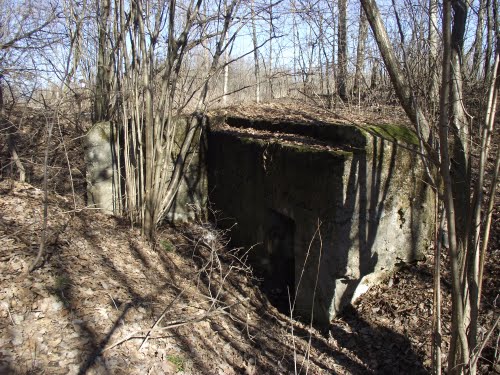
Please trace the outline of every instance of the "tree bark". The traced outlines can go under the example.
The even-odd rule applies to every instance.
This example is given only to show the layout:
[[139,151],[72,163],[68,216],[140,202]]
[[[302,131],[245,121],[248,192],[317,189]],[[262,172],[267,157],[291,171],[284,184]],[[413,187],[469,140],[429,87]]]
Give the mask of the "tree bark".
[[429,35],[428,33],[429,51],[428,67],[429,75],[429,100],[432,112],[435,112],[439,99],[438,57],[438,4],[437,0],[429,0]]
[[256,26],[255,1],[253,0],[251,2],[251,11],[252,33],[252,38],[254,53],[254,73],[256,82],[255,93],[255,99],[258,104],[260,101],[260,74],[259,57],[258,44],[257,39]]
[[361,90],[365,58],[365,46],[368,33],[368,21],[365,13],[362,7],[360,5],[359,31],[358,34],[358,40],[356,60],[356,68],[354,80],[354,93],[358,95],[358,99],[361,95]]
[[342,100],[347,101],[347,0],[339,0],[338,4],[339,8],[338,31],[338,67],[337,84],[338,94]]
[[360,0],[365,11],[376,41],[398,98],[407,115],[419,131],[420,135],[424,141],[428,139],[430,132],[430,128],[427,119],[418,105],[415,100],[402,70],[397,59],[381,17],[378,7],[375,0]]

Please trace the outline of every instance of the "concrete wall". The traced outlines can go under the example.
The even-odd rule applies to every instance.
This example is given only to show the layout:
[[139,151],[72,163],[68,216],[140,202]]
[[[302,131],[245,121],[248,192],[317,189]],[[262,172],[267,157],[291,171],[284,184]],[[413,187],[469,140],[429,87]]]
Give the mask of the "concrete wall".
[[186,162],[181,182],[174,201],[167,215],[166,220],[173,222],[203,221],[207,220],[207,202],[208,198],[207,183],[207,135],[205,131],[202,132],[202,124],[194,122],[189,123],[187,118],[180,118],[176,127],[175,146],[173,151],[175,159],[176,158],[183,143],[189,126],[198,126],[199,129],[195,135],[191,146],[186,157]]
[[[234,243],[251,248],[251,260],[262,272],[265,279],[286,294],[286,285],[297,292],[295,315],[310,316],[313,305],[315,321],[328,323],[347,303],[393,269],[398,262],[418,259],[429,244],[433,213],[432,200],[422,181],[422,171],[414,154],[393,143],[349,126],[328,125],[330,129],[322,129],[329,137],[330,144],[344,144],[343,150],[323,150],[312,145],[288,144],[261,136],[214,127],[209,135],[209,189],[211,201],[222,213],[217,224],[229,227],[237,222],[231,233]],[[256,126],[246,120],[232,119],[225,121],[235,128]],[[292,124],[269,124],[269,128],[281,126],[300,134],[301,126],[296,127]],[[378,129],[379,134],[408,134],[391,129]],[[310,135],[319,131],[308,124]],[[321,230],[315,235],[319,222]]]
[[[417,156],[400,145],[411,148],[416,138],[409,130],[395,126],[370,126],[367,131],[348,125],[322,124],[273,123],[233,118],[214,118],[207,137],[198,137],[191,149],[183,181],[167,219],[178,221],[196,220],[205,217],[208,197],[217,214],[214,218],[218,226],[232,229],[231,233],[233,244],[251,249],[249,254],[257,272],[264,277],[264,289],[288,302],[287,288],[297,295],[294,316],[309,317],[313,310],[316,322],[327,323],[347,304],[394,269],[398,263],[418,259],[430,243],[434,209],[430,193],[423,181],[423,171]],[[95,125],[87,136],[87,174],[89,182],[89,202],[111,213],[118,203],[113,198],[113,180],[117,175],[111,156],[109,122]],[[176,154],[183,140],[189,123],[183,119],[178,126]],[[255,130],[288,133],[280,140]]]
[[[195,122],[188,122],[187,118],[181,118],[177,120],[174,149],[172,151],[172,159],[174,162],[183,143],[189,126],[195,126],[200,127],[188,152],[183,176],[177,194],[166,219],[175,222],[184,222],[196,220],[206,220],[207,198],[208,200],[206,163],[207,143],[206,133],[201,131],[200,123]],[[94,125],[88,132],[86,136],[86,148],[85,153],[87,172],[87,202],[89,206],[100,208],[108,214],[119,214],[121,209],[120,193],[119,184],[123,184],[112,149],[116,135],[112,134],[112,127],[110,122],[102,122]],[[173,166],[168,172],[172,172]]]
[[105,212],[109,214],[118,213],[119,209],[119,202],[117,196],[116,189],[118,178],[116,164],[113,159],[112,145],[113,141],[112,127],[110,122],[102,122],[94,124],[86,135],[85,154],[86,169],[87,189],[87,204],[91,207],[100,208]]

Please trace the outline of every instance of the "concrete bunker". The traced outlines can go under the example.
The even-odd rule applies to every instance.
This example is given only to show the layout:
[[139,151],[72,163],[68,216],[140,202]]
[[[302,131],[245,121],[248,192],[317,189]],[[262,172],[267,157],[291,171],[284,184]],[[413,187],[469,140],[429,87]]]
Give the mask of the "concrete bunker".
[[[307,318],[313,314],[317,323],[328,323],[345,306],[392,271],[398,263],[418,260],[429,245],[433,226],[434,201],[425,183],[423,168],[412,148],[416,147],[416,136],[409,129],[393,125],[377,126],[373,125],[359,126],[331,123],[310,123],[256,120],[228,116],[209,118],[209,126],[198,144],[193,145],[194,157],[169,217],[173,220],[187,220],[193,216],[192,205],[206,212],[207,200],[222,214],[217,221],[218,225],[232,229],[231,236],[234,244],[250,249],[250,260],[263,279],[263,289],[278,308],[285,310],[288,306],[288,293],[295,298],[293,316]],[[110,153],[104,137],[102,149],[97,145],[88,148],[88,159],[92,166],[91,176],[100,176],[89,187],[95,196],[96,185],[102,183],[98,164],[91,158],[96,152]],[[99,192],[102,196],[91,202],[97,206],[112,199],[113,189],[104,181],[106,187]],[[103,158],[102,168],[109,174],[111,158]],[[92,140],[92,132],[103,133],[97,125],[87,136]]]
[[[416,146],[416,137],[409,129],[396,126],[367,126],[363,128],[349,125],[324,123],[309,124],[288,122],[253,121],[244,118],[226,117],[211,120],[208,136],[208,187],[211,202],[227,219],[219,224],[233,227],[231,234],[233,242],[239,246],[252,247],[250,260],[264,276],[264,288],[271,300],[288,303],[288,292],[282,286],[293,283],[293,288],[288,288],[296,298],[294,312],[295,317],[309,318],[313,313],[317,323],[328,323],[348,304],[394,270],[398,263],[419,259],[428,246],[433,224],[433,200],[424,180],[424,174],[418,157],[411,149]],[[273,296],[273,291],[282,292],[281,296]]]

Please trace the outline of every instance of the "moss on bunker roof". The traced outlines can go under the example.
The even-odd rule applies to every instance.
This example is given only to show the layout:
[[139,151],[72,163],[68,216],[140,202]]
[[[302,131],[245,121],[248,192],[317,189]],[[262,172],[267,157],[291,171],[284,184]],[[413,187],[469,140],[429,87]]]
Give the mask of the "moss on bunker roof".
[[365,149],[369,142],[367,137],[372,136],[384,139],[390,142],[405,143],[410,146],[418,145],[418,138],[409,126],[408,122],[401,111],[397,111],[389,116],[382,117],[377,113],[366,111],[361,115],[355,112],[347,113],[343,110],[341,113],[301,103],[293,103],[287,102],[269,103],[247,106],[229,107],[209,113],[211,129],[219,131],[230,131],[244,136],[291,145],[305,150],[350,152]]

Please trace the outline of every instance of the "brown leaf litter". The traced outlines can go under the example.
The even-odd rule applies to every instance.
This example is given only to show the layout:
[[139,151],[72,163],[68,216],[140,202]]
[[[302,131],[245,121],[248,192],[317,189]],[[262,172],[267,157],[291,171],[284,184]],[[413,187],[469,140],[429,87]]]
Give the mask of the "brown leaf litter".
[[50,196],[49,205],[49,230],[52,238],[45,263],[32,274],[27,274],[27,270],[36,253],[41,224],[42,192],[29,185],[7,180],[0,182],[0,236],[2,240],[1,256],[0,360],[2,373],[59,374],[76,373],[109,374],[286,374],[295,372],[317,374],[426,373],[428,368],[429,331],[427,326],[430,310],[431,285],[428,278],[420,281],[405,269],[385,284],[375,288],[362,299],[357,308],[338,319],[325,331],[319,331],[279,313],[260,292],[247,266],[239,261],[235,253],[227,250],[219,235],[208,227],[192,225],[181,228],[163,228],[156,244],[152,246],[142,239],[138,231],[117,218],[106,216],[95,210],[71,211],[67,198]]
[[[432,281],[432,255],[424,262],[406,266],[381,285],[371,289],[350,309],[328,327],[316,328],[282,314],[268,302],[250,268],[242,262],[220,234],[205,224],[161,228],[157,242],[153,245],[142,239],[139,230],[120,218],[105,216],[96,210],[75,208],[75,201],[63,172],[67,161],[60,154],[60,142],[55,137],[49,184],[47,251],[44,264],[29,275],[27,271],[38,250],[42,225],[43,193],[37,187],[4,179],[0,184],[0,374],[290,374],[417,374],[430,372],[430,356]],[[231,113],[247,117],[309,122],[403,123],[405,119],[401,111],[391,112],[390,108],[373,111],[332,112],[288,102],[231,108]],[[497,207],[484,284],[485,291],[480,330],[483,336],[498,313],[499,261],[500,256],[498,230],[500,223]],[[498,328],[493,340],[486,348],[479,369],[481,373],[498,373]],[[63,129],[72,169],[83,170],[79,137]],[[38,138],[25,140],[24,161],[33,160],[32,182],[40,181],[42,152],[32,159],[33,143]],[[443,274],[444,352],[449,328],[449,274]],[[76,182],[78,207],[83,207],[84,179],[80,172]],[[284,139],[285,135],[274,134],[276,140],[287,142],[309,142],[305,139]]]

